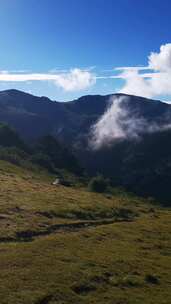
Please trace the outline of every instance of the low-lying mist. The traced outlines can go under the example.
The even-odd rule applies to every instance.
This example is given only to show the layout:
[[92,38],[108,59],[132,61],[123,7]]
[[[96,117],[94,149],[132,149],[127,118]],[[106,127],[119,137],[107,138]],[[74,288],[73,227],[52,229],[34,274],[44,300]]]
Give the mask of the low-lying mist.
[[129,96],[114,96],[110,101],[110,105],[106,111],[102,116],[92,127],[90,133],[90,137],[89,144],[90,148],[95,150],[100,148],[104,146],[111,145],[115,140],[124,139],[140,139],[142,134],[156,132],[171,128],[171,124],[165,123],[150,122],[145,118],[139,113],[135,113],[129,108],[128,103],[131,102]]

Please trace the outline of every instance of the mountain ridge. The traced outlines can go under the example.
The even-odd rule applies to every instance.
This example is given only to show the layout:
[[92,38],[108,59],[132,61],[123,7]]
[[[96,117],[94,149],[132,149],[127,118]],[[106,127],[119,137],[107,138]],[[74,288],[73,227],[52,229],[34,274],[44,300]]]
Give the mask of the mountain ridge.
[[49,134],[71,143],[79,138],[81,132],[81,136],[86,134],[90,128],[90,126],[96,122],[109,106],[113,97],[129,97],[129,107],[137,111],[142,111],[142,115],[153,119],[157,112],[159,116],[163,116],[167,111],[171,112],[171,108],[169,104],[156,100],[156,101],[141,97],[122,94],[96,95],[86,95],[72,101],[65,102],[53,101],[47,97],[43,96],[39,97],[19,90],[11,89],[11,90],[0,91],[0,121],[3,122],[8,123],[17,130],[23,138],[30,141],[36,139],[41,136]]

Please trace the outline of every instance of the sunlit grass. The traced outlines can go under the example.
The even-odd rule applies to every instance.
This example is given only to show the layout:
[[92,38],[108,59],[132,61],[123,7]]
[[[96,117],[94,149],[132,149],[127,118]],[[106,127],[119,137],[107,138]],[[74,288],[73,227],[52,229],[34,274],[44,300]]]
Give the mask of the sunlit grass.
[[[66,303],[81,304],[99,303],[116,304],[169,304],[171,300],[170,288],[171,280],[171,242],[170,238],[171,226],[170,210],[165,209],[150,205],[150,203],[136,197],[118,192],[114,195],[109,197],[105,195],[92,193],[85,188],[75,187],[52,186],[51,181],[55,178],[44,172],[36,172],[23,169],[0,161],[0,228],[0,304],[62,304]],[[82,228],[73,230],[67,229],[56,230],[46,235],[40,235],[30,240],[17,240],[17,233],[24,231],[44,231],[53,225],[63,223],[67,224],[72,223],[107,220],[113,218],[113,223]],[[118,222],[118,210],[126,210],[127,217],[119,218],[123,221]]]

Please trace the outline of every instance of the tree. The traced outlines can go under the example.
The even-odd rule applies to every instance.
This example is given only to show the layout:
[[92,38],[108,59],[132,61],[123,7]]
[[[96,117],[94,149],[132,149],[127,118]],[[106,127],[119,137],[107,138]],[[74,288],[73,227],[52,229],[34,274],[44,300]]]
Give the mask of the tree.
[[107,181],[102,175],[98,175],[98,176],[92,178],[89,183],[88,187],[90,190],[90,191],[102,193],[106,191],[109,185],[108,179]]

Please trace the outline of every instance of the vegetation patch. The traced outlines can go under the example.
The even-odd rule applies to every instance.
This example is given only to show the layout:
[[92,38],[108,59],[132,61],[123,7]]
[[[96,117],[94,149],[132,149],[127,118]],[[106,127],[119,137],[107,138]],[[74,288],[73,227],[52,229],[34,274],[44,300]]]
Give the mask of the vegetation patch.
[[106,192],[109,187],[109,181],[102,176],[103,175],[99,175],[97,176],[92,178],[89,183],[88,187],[90,191],[102,193]]
[[51,295],[47,295],[43,297],[37,301],[36,302],[35,304],[48,304],[53,298],[53,296]]
[[82,283],[78,285],[72,287],[72,290],[76,293],[80,295],[87,295],[87,294],[96,290],[96,286],[91,283],[85,282],[86,283]]

